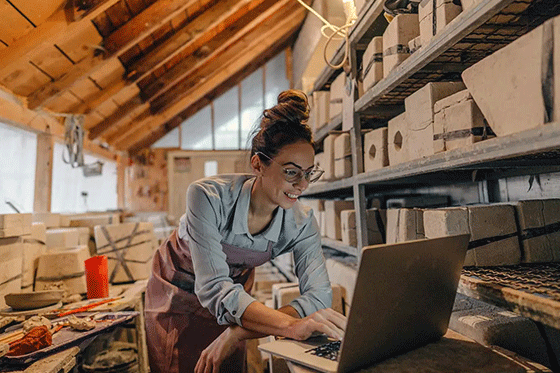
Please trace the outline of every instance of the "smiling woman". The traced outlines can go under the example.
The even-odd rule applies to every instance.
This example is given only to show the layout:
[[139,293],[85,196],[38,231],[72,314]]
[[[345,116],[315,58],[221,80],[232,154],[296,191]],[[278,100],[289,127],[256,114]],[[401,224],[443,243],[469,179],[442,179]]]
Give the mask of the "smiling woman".
[[[251,163],[253,174],[218,175],[200,180],[190,185],[187,192],[187,210],[181,219],[179,227],[159,249],[154,257],[153,274],[149,281],[146,296],[146,314],[147,338],[152,372],[219,372],[222,365],[230,372],[244,372],[244,340],[270,334],[297,339],[306,339],[314,332],[325,333],[334,338],[340,338],[345,325],[345,318],[331,309],[332,293],[326,270],[318,229],[312,210],[299,204],[298,199],[312,181],[316,181],[323,172],[314,165],[314,150],[311,131],[307,123],[309,109],[306,95],[302,91],[288,90],[279,94],[277,104],[263,113],[260,125],[252,136]],[[285,252],[293,252],[301,296],[279,310],[273,310],[258,302],[249,295],[254,276],[254,268]]]

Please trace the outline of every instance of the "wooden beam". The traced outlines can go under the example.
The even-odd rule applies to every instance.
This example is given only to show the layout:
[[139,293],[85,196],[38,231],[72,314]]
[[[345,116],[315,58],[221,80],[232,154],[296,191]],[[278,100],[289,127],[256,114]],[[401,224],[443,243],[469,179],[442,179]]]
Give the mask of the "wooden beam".
[[[187,57],[163,76],[159,78],[156,82],[161,82],[161,87],[158,83],[158,88],[150,87],[150,93],[146,94],[142,93],[142,99],[149,99],[151,95],[165,91],[165,86],[171,86],[178,81],[188,78],[188,73],[208,64],[217,56],[227,50],[245,35],[252,31],[279,11],[293,0],[283,0],[275,3],[262,14],[245,26],[239,25],[232,25],[206,44],[211,50],[214,46],[218,49],[209,56],[201,56],[197,54]],[[121,127],[117,123],[122,123],[125,116],[134,109],[134,105],[127,105],[90,130],[89,136],[90,140],[96,138],[107,132],[110,128]],[[236,28],[242,30],[231,37],[231,32],[235,32]],[[268,0],[263,4],[267,6],[270,1]],[[109,136],[108,142],[113,138]],[[138,101],[141,98],[134,98]]]
[[0,75],[5,75],[6,71],[11,71],[10,67],[17,63],[21,63],[20,59],[43,45],[52,45],[56,44],[62,40],[67,39],[69,35],[74,35],[79,34],[84,30],[91,26],[91,21],[99,15],[121,0],[106,0],[95,8],[89,11],[77,22],[68,23],[65,10],[61,9],[20,39],[11,44],[9,48],[0,50]]
[[[118,61],[118,57],[152,34],[180,13],[185,12],[192,14],[199,12],[202,9],[212,0],[190,0],[185,4],[184,0],[159,0],[139,15],[130,21],[143,31],[139,33],[134,33],[135,37],[113,53],[100,57],[93,57],[81,61],[73,66],[71,70],[67,72],[60,78],[42,87],[28,97],[28,104],[31,109],[43,106],[56,99],[76,82],[82,79],[87,79],[90,74],[93,74],[110,65]],[[142,16],[144,12],[161,15],[161,12],[155,12],[152,8],[160,1],[172,2],[176,7],[169,6],[165,9],[172,12],[165,17],[160,18],[150,24],[148,28],[140,26],[139,22],[146,19]]]
[[204,45],[221,32],[228,28],[246,14],[261,4],[265,0],[224,0],[219,2],[185,27],[181,32],[170,38],[153,52],[131,65],[129,70],[134,72],[133,80],[139,80],[150,74],[156,69],[168,63],[179,55],[186,56],[191,54]]
[[53,167],[53,153],[54,143],[52,134],[42,133],[37,135],[37,145],[36,160],[35,177],[34,204],[33,211],[38,212],[51,212],[52,177]]
[[[164,86],[155,96],[149,99],[153,112],[158,112],[166,105],[168,105],[179,98],[192,87],[193,76],[200,76],[202,71],[207,71],[203,74],[208,74],[212,72],[208,67],[212,65],[218,68],[225,66],[232,60],[225,55],[232,52],[236,45],[241,45],[251,38],[249,35],[257,35],[268,29],[275,22],[280,20],[279,14],[288,16],[286,9],[293,5],[293,0],[283,0],[279,1],[233,36],[206,58],[202,60],[197,64],[193,66],[189,66],[187,70],[175,76],[163,77],[159,79],[163,80]],[[275,39],[273,36],[268,42]]]
[[172,118],[188,110],[189,106],[206,96],[213,95],[216,88],[225,82],[233,79],[250,70],[247,66],[254,64],[264,63],[266,58],[272,57],[270,51],[285,43],[299,27],[305,16],[305,9],[299,6],[273,26],[251,41],[247,40],[246,48],[231,60],[230,64],[220,69],[216,69],[213,74],[207,76],[205,80],[201,81],[189,91],[187,95],[160,114],[153,117],[138,126],[134,126],[131,130],[122,136],[122,140],[113,144],[119,149],[137,149],[137,144],[149,138],[152,143],[156,140],[154,134]]
[[128,113],[132,111],[137,107],[143,103],[139,96],[135,96],[124,104],[117,110],[112,114],[101,122],[97,124],[90,129],[87,137],[91,140],[98,138],[121,119],[125,117]]

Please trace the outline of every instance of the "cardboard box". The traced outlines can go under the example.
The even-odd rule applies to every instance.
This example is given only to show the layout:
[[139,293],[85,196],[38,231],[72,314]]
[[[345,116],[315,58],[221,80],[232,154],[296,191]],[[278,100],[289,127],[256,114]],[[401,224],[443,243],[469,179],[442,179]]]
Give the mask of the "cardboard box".
[[345,210],[349,210],[354,208],[354,202],[352,201],[330,200],[326,200],[325,203],[326,236],[331,239],[340,240],[342,239],[341,228],[341,211]]
[[60,214],[56,213],[44,212],[34,212],[33,214],[32,221],[35,222],[40,222],[44,223],[46,228],[53,228],[60,227]]
[[[289,283],[277,284],[273,285],[272,289],[272,293],[274,301],[274,308],[279,309],[289,304],[300,296],[299,283],[290,282]],[[344,314],[344,310],[343,308],[345,292],[343,288],[340,285],[332,284],[333,299],[331,308],[340,313]]]
[[388,76],[390,72],[394,69],[410,56],[410,52],[408,46],[408,42],[416,37],[420,34],[418,16],[417,14],[399,14],[388,25],[383,35],[383,63],[384,77]]
[[352,153],[350,137],[351,137],[349,133],[343,133],[336,138],[334,142],[334,175],[336,179],[346,178],[352,176]]
[[346,74],[343,72],[339,74],[331,84],[330,89],[329,121],[333,119],[337,116],[342,114],[342,101],[345,94],[344,94],[346,79]]
[[387,126],[382,128],[379,128],[365,134],[364,137],[364,172],[368,172],[383,168],[389,165],[388,146],[387,140],[388,134],[388,130]]
[[419,209],[387,209],[387,233],[386,242],[389,244],[425,238],[423,219],[423,210]]
[[327,125],[330,120],[330,91],[313,91],[313,99],[315,115],[316,130],[320,129]]
[[22,253],[23,257],[22,264],[22,275],[21,290],[24,292],[33,291],[35,277],[37,270],[39,257],[47,252],[46,243],[46,231],[45,224],[41,222],[32,223],[31,235],[22,236]]
[[494,204],[492,205],[484,205],[468,206],[469,222],[469,226],[471,237],[469,247],[474,253],[475,264],[478,266],[488,266],[511,265],[519,264],[521,260],[521,251],[520,251],[514,207],[510,205],[502,204]]
[[10,237],[8,238],[0,238],[0,261],[2,264],[2,269],[0,272],[0,309],[6,308],[6,304],[4,298],[5,295],[11,293],[17,293],[21,292],[22,277],[23,243],[21,237]]
[[383,66],[383,36],[377,36],[372,39],[364,53],[363,58],[363,69],[362,73],[363,79],[363,87],[365,91],[369,90],[372,87],[384,77]]
[[522,247],[522,256],[521,261],[525,263],[534,263],[543,262],[560,261],[560,199],[550,199],[546,200],[534,200],[520,201],[515,203],[515,207],[520,230]]
[[[423,0],[419,5],[418,11],[419,11],[421,45],[427,45],[436,34],[440,32],[456,17],[461,13],[462,7],[453,3],[453,0]],[[434,18],[434,4],[436,13]]]
[[394,165],[409,161],[409,157],[407,151],[408,142],[407,138],[408,130],[408,125],[406,113],[403,113],[388,121],[388,130],[387,139],[388,143],[387,147],[388,153],[389,165],[393,166]]
[[326,268],[332,285],[339,285],[343,290],[345,295],[344,298],[344,314],[348,315],[350,308],[352,299],[357,276],[357,262],[355,258],[352,260],[348,260],[338,257],[326,258]]
[[434,152],[439,152],[464,147],[469,145],[495,136],[487,124],[480,110],[472,98],[468,90],[463,90],[437,102],[434,107],[435,114],[434,119]]
[[452,94],[464,89],[464,84],[461,82],[431,82],[426,85],[405,99],[405,106],[408,126],[405,134],[407,150],[407,155],[409,160],[417,159],[435,154],[434,153],[433,139],[434,135],[433,123],[434,121],[434,106],[437,101]]
[[545,123],[560,121],[560,50],[560,38],[552,36],[560,33],[560,16],[547,21],[542,25],[511,43],[464,71],[462,75],[465,84],[493,131],[498,137],[503,136],[537,127]]
[[[366,216],[368,240],[364,245],[382,244],[385,240],[386,222],[386,210],[382,210],[375,208],[366,210]],[[357,247],[356,211],[352,209],[350,210],[345,210],[341,211],[341,218],[342,242],[347,245]]]
[[324,139],[323,144],[323,148],[324,150],[320,159],[322,161],[321,168],[325,171],[320,180],[335,180],[335,141],[339,135],[337,134],[330,134]]
[[76,228],[56,228],[52,229],[46,229],[46,245],[48,250],[54,249],[58,249],[75,247],[81,244],[87,245],[87,239],[84,244],[83,232]]
[[15,214],[0,214],[0,238],[16,237],[18,236],[29,235],[31,232],[32,218],[32,214],[24,213],[19,213]]
[[[454,235],[471,233],[470,232],[468,217],[468,211],[466,207],[449,207],[451,208],[433,209],[424,210],[423,219],[425,237],[429,239]],[[464,262],[464,266],[474,266],[475,264],[474,251],[468,250]]]
[[95,226],[95,238],[97,255],[107,255],[108,259],[108,265],[109,281],[113,283],[130,282],[148,278],[151,273],[151,265],[153,254],[157,247],[152,224],[140,222],[141,223],[126,223],[114,225]]
[[38,262],[37,275],[35,281],[35,291],[57,289],[65,290],[65,298],[75,294],[82,294],[87,292],[85,276],[85,268],[84,261],[90,258],[88,246],[79,246],[74,248],[62,251],[52,252],[40,256]]

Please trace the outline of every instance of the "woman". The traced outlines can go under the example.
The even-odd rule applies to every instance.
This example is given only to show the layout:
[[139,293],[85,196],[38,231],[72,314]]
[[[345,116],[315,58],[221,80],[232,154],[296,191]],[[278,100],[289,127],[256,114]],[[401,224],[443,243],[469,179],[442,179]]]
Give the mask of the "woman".
[[[314,164],[314,152],[311,131],[306,123],[309,111],[306,95],[302,91],[290,90],[280,93],[276,106],[264,111],[259,130],[252,139],[251,164],[254,175],[222,175],[200,180],[190,185],[187,192],[187,210],[178,228],[158,250],[154,257],[153,272],[146,291],[146,332],[152,372],[216,372],[241,372],[244,368],[244,340],[265,335],[273,335],[302,340],[319,331],[339,340],[345,327],[345,318],[331,309],[332,293],[322,253],[317,224],[310,209],[296,202],[310,182],[316,181],[323,173]],[[254,276],[253,268],[289,251],[293,251],[296,271],[302,295],[281,310],[273,310],[258,302],[249,295]]]

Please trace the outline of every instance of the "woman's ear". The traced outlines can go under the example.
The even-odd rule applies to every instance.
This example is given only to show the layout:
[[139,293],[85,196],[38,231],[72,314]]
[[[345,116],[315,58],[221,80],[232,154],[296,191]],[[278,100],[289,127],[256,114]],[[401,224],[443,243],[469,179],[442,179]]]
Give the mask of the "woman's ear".
[[255,154],[251,157],[250,164],[251,162],[251,167],[253,171],[257,176],[261,176],[263,171],[263,164],[260,158],[257,154]]

